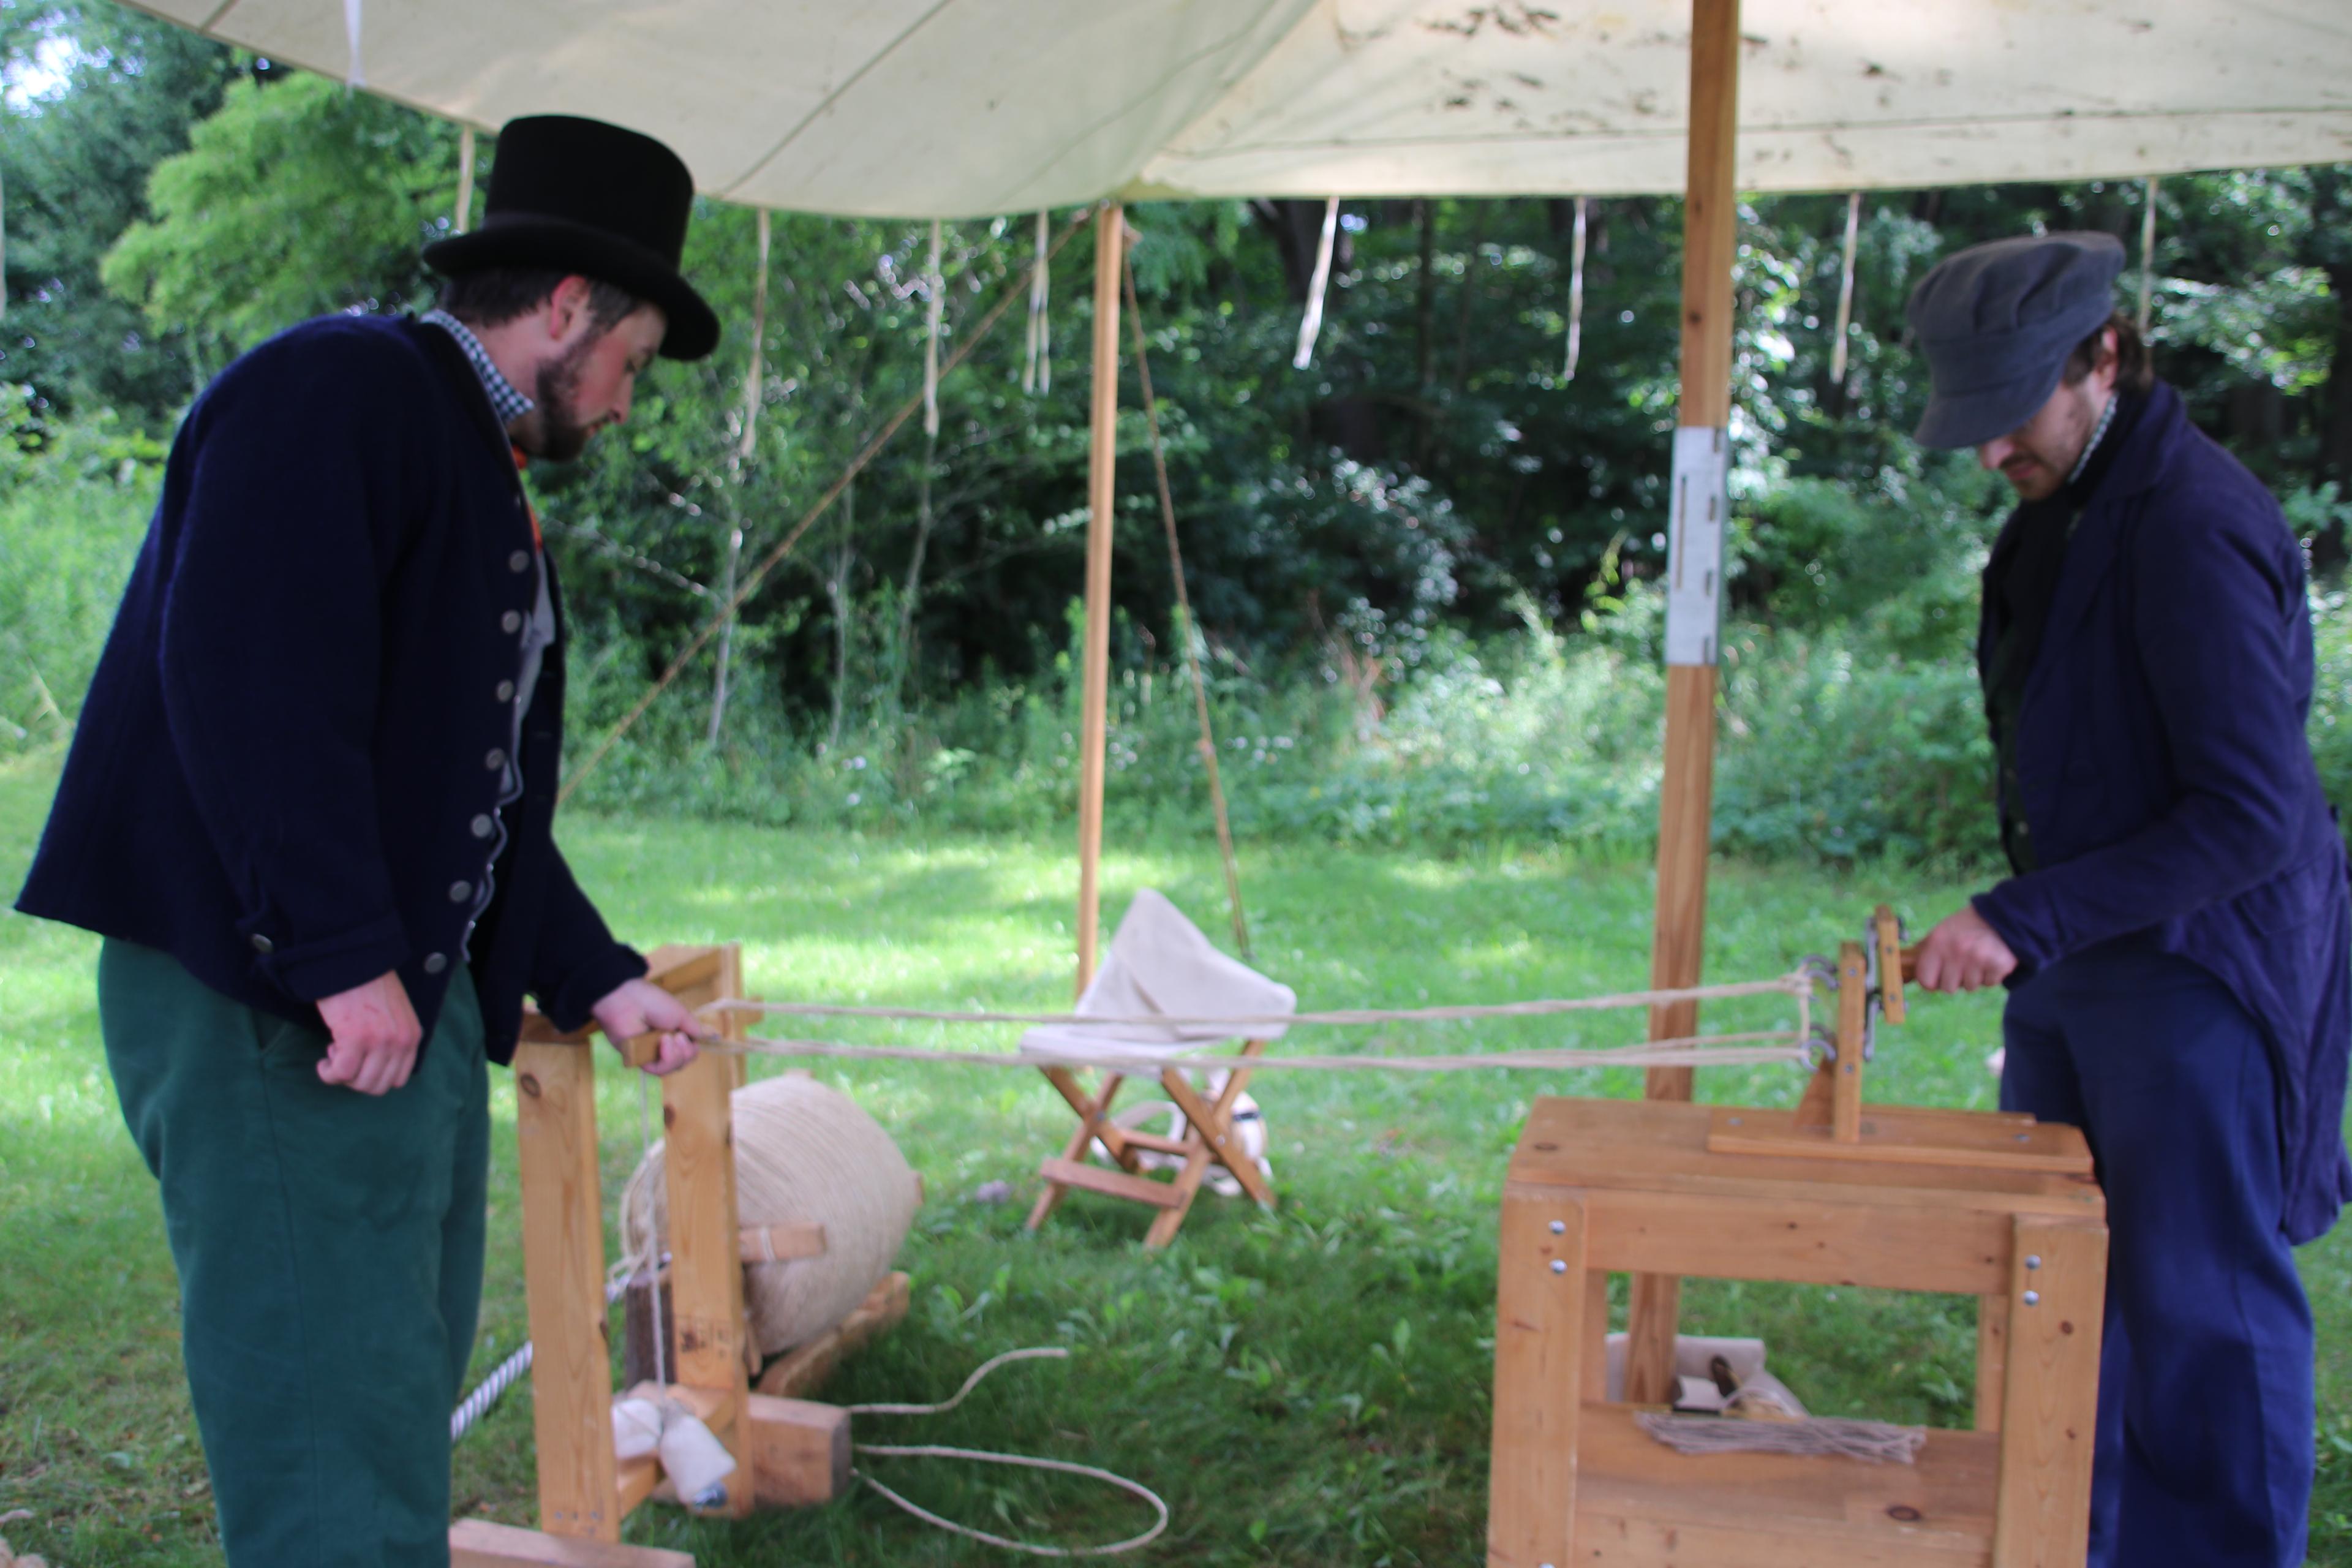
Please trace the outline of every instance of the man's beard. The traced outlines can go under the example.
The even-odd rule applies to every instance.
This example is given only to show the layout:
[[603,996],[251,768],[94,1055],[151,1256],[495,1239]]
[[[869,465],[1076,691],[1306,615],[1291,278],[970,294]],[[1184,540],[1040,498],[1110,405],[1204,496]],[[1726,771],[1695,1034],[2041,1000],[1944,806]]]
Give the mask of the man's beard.
[[596,339],[593,335],[574,344],[561,358],[542,362],[536,372],[534,393],[541,426],[537,456],[553,461],[567,461],[578,457],[604,422],[583,425],[573,415],[581,366]]

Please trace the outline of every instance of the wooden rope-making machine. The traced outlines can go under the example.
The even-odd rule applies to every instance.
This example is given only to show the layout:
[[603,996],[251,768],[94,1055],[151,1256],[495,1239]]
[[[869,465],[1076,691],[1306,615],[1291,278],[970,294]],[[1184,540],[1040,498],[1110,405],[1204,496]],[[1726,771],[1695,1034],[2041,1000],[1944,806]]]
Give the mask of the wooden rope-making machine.
[[[1836,997],[1835,1022],[1795,1110],[1549,1097],[1537,1100],[1507,1173],[1500,1232],[1488,1560],[1495,1568],[1564,1568],[1571,1563],[1750,1568],[1831,1563],[1895,1568],[2074,1568],[2084,1560],[2105,1263],[2105,1205],[2082,1134],[2025,1115],[1867,1106],[1863,1092],[1878,1025],[1904,1022],[1909,963],[1894,914],[1881,907],[1867,933],[1813,973]],[[1979,1300],[1975,1430],[1915,1433],[1907,1462],[1876,1462],[1775,1441],[1701,1453],[1677,1451],[1654,1427],[1657,1405],[1605,1399],[1610,1275],[1623,1271],[1964,1294]],[[686,1553],[620,1544],[620,1524],[664,1479],[658,1458],[616,1458],[592,1040],[559,1035],[533,1018],[514,1063],[541,1530],[462,1520],[450,1531],[456,1568],[525,1563],[584,1568],[691,1568]],[[742,1055],[710,1051],[661,1082],[668,1206],[665,1385],[631,1390],[690,1410],[737,1462],[710,1515],[831,1501],[851,1484],[849,1410],[760,1391],[745,1320],[744,1264],[823,1249],[823,1234],[747,1234],[740,1227],[729,1097],[742,1083]],[[657,949],[650,977],[697,1008],[743,996],[739,947]],[[768,1386],[803,1388],[847,1347],[904,1314],[906,1276],[888,1277],[848,1323],[769,1371]],[[745,1040],[742,1010],[714,1009],[722,1040]],[[643,1060],[651,1040],[620,1043],[624,1062]]]
[[[540,1523],[537,1532],[471,1519],[454,1523],[450,1537],[454,1568],[532,1563],[580,1568],[692,1568],[687,1553],[620,1544],[622,1521],[654,1494],[663,1477],[657,1458],[616,1458],[593,1032],[563,1036],[532,1015],[513,1063]],[[740,1228],[730,1098],[742,1079],[743,1058],[712,1051],[661,1080],[667,1208],[666,1387],[655,1391],[696,1415],[736,1461],[721,1502],[699,1511],[740,1518],[758,1505],[803,1505],[830,1500],[849,1485],[849,1412],[828,1405],[754,1392],[742,1278],[744,1258],[784,1258],[824,1247],[822,1234],[747,1235]],[[739,946],[662,947],[650,956],[649,977],[692,1006],[743,995]],[[795,1376],[769,1380],[772,1387],[814,1379],[841,1351],[905,1313],[907,1277],[892,1274],[848,1322],[793,1353]],[[651,1058],[652,1037],[618,1043],[624,1063],[633,1068]],[[718,1025],[721,1038],[740,1037],[740,1021],[728,1015]]]
[[[1795,1112],[1659,1100],[1538,1100],[1508,1167],[1501,1222],[1488,1560],[1493,1568],[1566,1568],[1570,1563],[1740,1568],[1867,1563],[1872,1568],[2079,1568],[2085,1557],[2106,1255],[2105,1204],[2082,1133],[2025,1115],[1865,1106],[1862,1090],[1878,1022],[1903,1023],[1909,963],[1892,912],[1880,908],[1865,942],[1846,942],[1822,982],[1836,992],[1836,1030]],[[1979,1301],[1974,1431],[1927,1431],[1909,1464],[1765,1451],[1687,1454],[1654,1440],[1638,1406],[1604,1398],[1609,1275],[1619,1271],[1974,1295]]]

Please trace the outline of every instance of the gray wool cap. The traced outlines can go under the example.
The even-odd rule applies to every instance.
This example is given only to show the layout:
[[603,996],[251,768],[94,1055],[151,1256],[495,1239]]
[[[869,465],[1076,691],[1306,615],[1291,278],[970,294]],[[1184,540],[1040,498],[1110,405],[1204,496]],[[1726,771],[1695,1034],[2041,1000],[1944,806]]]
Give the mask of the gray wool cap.
[[1979,447],[2025,424],[2057,388],[2069,352],[2108,320],[2114,310],[2113,284],[2126,263],[2123,245],[2105,233],[2063,233],[1999,240],[1970,247],[1942,260],[1912,289],[1905,313],[1929,363],[1931,398],[1914,438],[1932,448]]

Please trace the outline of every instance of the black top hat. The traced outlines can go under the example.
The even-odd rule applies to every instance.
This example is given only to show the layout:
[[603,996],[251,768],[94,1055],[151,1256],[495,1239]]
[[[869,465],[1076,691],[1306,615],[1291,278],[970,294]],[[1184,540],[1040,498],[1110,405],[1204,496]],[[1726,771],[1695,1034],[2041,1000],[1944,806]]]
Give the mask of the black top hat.
[[717,315],[677,270],[694,196],[691,174],[678,157],[655,138],[591,119],[546,114],[510,121],[499,133],[481,228],[430,244],[422,254],[427,264],[449,277],[499,266],[555,268],[614,285],[659,306],[667,317],[662,355],[687,361],[709,354],[720,336]]

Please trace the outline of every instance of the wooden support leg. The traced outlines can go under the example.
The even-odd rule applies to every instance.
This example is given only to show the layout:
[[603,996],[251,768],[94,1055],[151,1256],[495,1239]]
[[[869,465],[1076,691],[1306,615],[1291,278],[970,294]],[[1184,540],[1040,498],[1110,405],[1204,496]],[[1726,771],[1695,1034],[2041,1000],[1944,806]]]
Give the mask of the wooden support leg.
[[1849,942],[1842,945],[1839,968],[1840,980],[1837,1054],[1832,1083],[1832,1135],[1838,1142],[1853,1143],[1860,1141],[1864,1079],[1868,1027],[1867,965],[1862,944]]
[[1586,1274],[1587,1293],[1583,1310],[1581,1331],[1585,1341],[1580,1383],[1584,1399],[1597,1402],[1605,1398],[1607,1386],[1607,1343],[1610,1325],[1609,1273],[1593,1268]]
[[[1124,1080],[1118,1074],[1106,1073],[1099,1096],[1087,1097],[1066,1068],[1045,1068],[1045,1075],[1078,1114],[1080,1123],[1060,1159],[1065,1163],[1085,1161],[1091,1143],[1098,1138],[1123,1170],[1133,1173],[1139,1168],[1135,1152],[1128,1145],[1120,1130],[1108,1120],[1109,1107]],[[1041,1227],[1064,1197],[1068,1186],[1049,1177],[1025,1224],[1033,1231]]]
[[1247,1068],[1234,1068],[1214,1105],[1202,1100],[1181,1070],[1171,1068],[1161,1074],[1162,1086],[1185,1117],[1192,1130],[1204,1141],[1209,1160],[1230,1170],[1250,1197],[1265,1207],[1275,1206],[1275,1195],[1256,1164],[1233,1136],[1230,1113],[1248,1076]]
[[451,1525],[448,1538],[452,1568],[695,1568],[693,1556],[683,1552],[562,1538],[477,1519],[467,1519]]
[[1978,1344],[1974,1416],[1975,1428],[1979,1431],[1999,1431],[2001,1426],[2008,1357],[2009,1299],[2003,1294],[1979,1297]]
[[534,1352],[531,1374],[541,1524],[550,1535],[617,1542],[621,1516],[611,1435],[611,1376],[604,1288],[603,1231],[591,1045],[527,1042],[519,1046],[513,1065],[518,1103],[518,1147],[529,1321]]
[[1189,1151],[1171,1186],[1171,1204],[1156,1215],[1148,1230],[1145,1244],[1147,1250],[1158,1250],[1171,1244],[1179,1232],[1213,1158],[1197,1125],[1188,1136]]
[[2106,1262],[2106,1230],[2100,1226],[2021,1216],[2015,1222],[2011,1289],[2006,1299],[2008,1333],[1992,1568],[2081,1568],[2086,1557]]
[[1586,1275],[1586,1227],[1584,1205],[1554,1190],[1532,1194],[1506,1189],[1500,1238],[1488,1550],[1489,1568],[1565,1568],[1572,1560],[1578,1427],[1583,1398],[1601,1391],[1582,1387],[1591,1357],[1585,1321],[1592,1294]]
[[663,1080],[673,1321],[668,1326],[677,1352],[669,1373],[673,1383],[728,1396],[713,1431],[739,1463],[727,1483],[728,1500],[715,1512],[739,1516],[748,1513],[755,1501],[754,1472],[746,1435],[745,1321],[730,1106],[732,1070],[724,1058],[707,1054]]

